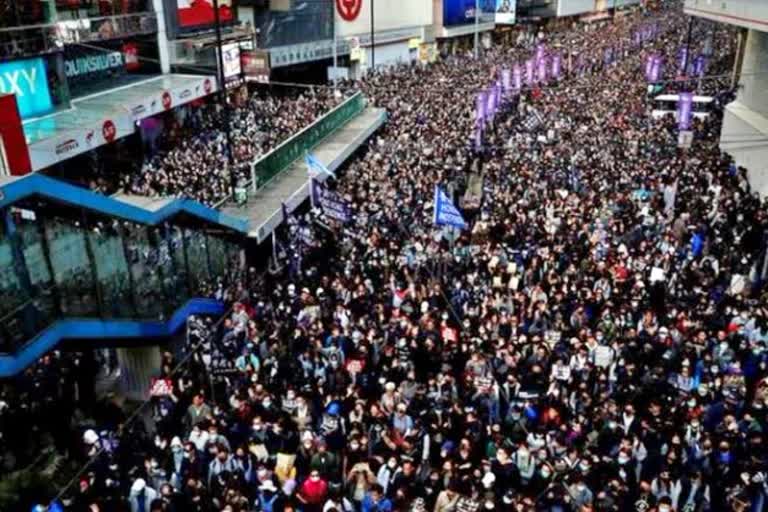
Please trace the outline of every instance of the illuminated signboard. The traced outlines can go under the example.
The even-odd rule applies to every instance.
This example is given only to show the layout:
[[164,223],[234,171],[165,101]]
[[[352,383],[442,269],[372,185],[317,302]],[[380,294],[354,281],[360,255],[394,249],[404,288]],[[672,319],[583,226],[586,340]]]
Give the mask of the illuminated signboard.
[[46,73],[45,64],[42,57],[8,62],[0,64],[0,92],[15,95],[21,119],[42,115],[51,111],[53,107],[49,90]]

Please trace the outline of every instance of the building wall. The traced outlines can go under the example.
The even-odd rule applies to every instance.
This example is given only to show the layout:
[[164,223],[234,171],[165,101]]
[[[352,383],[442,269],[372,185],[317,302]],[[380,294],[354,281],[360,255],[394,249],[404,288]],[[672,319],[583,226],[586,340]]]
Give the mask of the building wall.
[[739,91],[736,100],[727,106],[724,118],[720,147],[734,157],[738,165],[743,166],[749,170],[749,178],[753,187],[763,195],[768,195],[768,33],[750,30],[746,39]]
[[768,1],[764,0],[685,0],[684,8],[687,14],[708,18],[718,22],[764,31],[768,30]]
[[371,4],[374,4],[374,23],[376,32],[384,32],[401,28],[433,25],[433,4],[431,0],[367,0],[362,3],[362,7],[358,16],[352,21],[345,21],[336,10],[337,33],[338,37],[346,37],[370,33]]
[[588,13],[595,10],[595,4],[596,0],[558,0],[557,13],[558,17]]

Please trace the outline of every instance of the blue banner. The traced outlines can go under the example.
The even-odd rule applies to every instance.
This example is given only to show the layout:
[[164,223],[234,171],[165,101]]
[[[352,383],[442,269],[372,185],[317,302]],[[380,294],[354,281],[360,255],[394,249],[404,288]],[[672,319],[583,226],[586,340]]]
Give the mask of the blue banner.
[[434,192],[434,225],[440,225],[449,226],[461,229],[466,228],[467,225],[461,214],[453,204],[449,197],[436,184]]
[[311,182],[311,192],[313,200],[313,204],[317,207],[321,208],[324,214],[328,217],[344,223],[348,222],[351,218],[350,208],[347,203],[338,192],[329,190],[324,184],[313,179]]
[[[475,23],[475,0],[443,0],[443,24],[446,26],[471,24]],[[495,18],[496,4],[495,0],[480,0],[479,2],[481,11],[480,22],[493,22]]]
[[32,58],[34,59],[17,60],[0,64],[0,92],[15,95],[20,115],[22,119],[43,115],[51,111],[53,107],[49,90],[45,66],[43,58]]

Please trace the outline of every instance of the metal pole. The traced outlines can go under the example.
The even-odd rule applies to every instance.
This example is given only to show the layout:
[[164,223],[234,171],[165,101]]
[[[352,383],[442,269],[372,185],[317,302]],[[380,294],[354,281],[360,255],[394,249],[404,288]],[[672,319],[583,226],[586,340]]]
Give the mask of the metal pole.
[[688,65],[690,58],[690,47],[691,43],[692,31],[694,20],[694,16],[690,16],[689,21],[687,37],[686,46],[686,52],[684,64],[683,75],[687,76]]
[[370,5],[371,5],[370,26],[371,53],[371,71],[375,70],[375,28],[375,15],[374,17],[375,9],[375,0],[371,0]]
[[224,112],[224,128],[227,145],[226,151],[230,177],[231,189],[231,194],[234,201],[235,196],[235,189],[237,185],[236,176],[234,166],[230,120],[230,113],[227,99],[224,73],[223,56],[222,39],[219,8],[219,4],[218,0],[213,0],[214,13],[215,19],[216,50],[218,54],[218,68],[217,79],[219,90],[219,96]]
[[480,11],[480,0],[475,0],[475,20],[474,43],[474,55],[475,59],[479,59],[479,33]]
[[337,75],[338,71],[338,60],[337,45],[338,47],[337,36],[336,13],[336,9],[335,4],[331,6],[333,14],[333,69],[334,67],[333,75],[333,79],[334,89],[338,89],[338,79]]

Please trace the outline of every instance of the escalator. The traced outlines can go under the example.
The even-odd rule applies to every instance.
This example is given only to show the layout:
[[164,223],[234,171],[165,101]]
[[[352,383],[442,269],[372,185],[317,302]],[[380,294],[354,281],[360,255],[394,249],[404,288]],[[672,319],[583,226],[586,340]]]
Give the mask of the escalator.
[[23,177],[0,177],[0,345],[0,378],[18,374],[64,339],[142,341],[167,337],[182,327],[190,314],[221,314],[225,309],[221,302],[207,298],[223,283],[236,277],[243,264],[243,247],[248,231],[247,221],[231,217],[193,201],[182,199],[113,198],[94,193],[39,174]]

